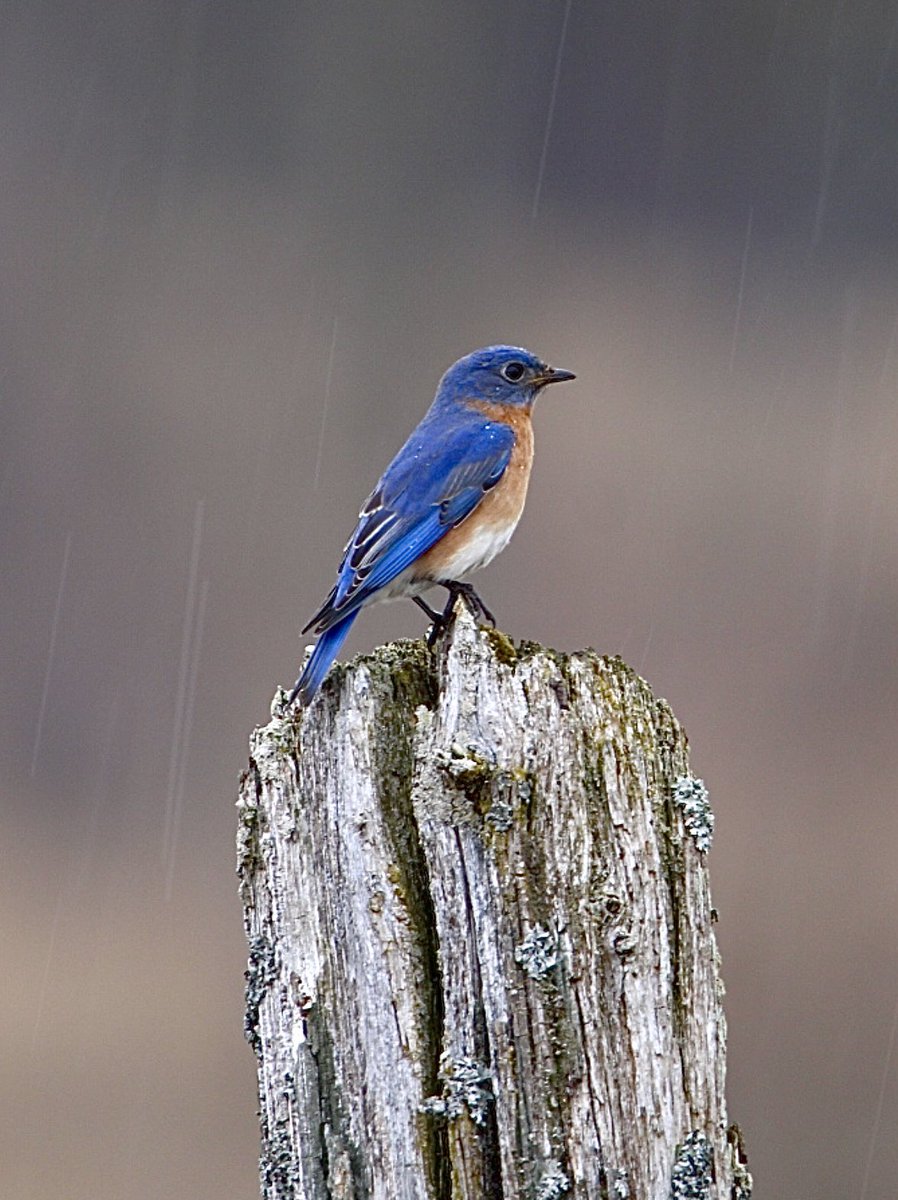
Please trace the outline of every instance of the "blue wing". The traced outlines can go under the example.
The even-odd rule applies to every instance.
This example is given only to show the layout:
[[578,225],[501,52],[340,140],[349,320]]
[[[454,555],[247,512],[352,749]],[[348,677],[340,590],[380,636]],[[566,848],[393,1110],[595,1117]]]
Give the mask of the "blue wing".
[[395,579],[473,511],[488,491],[498,483],[507,468],[516,437],[510,426],[488,420],[471,411],[471,417],[453,426],[426,417],[397,455],[365,503],[357,527],[345,549],[335,585],[324,604],[305,628],[322,634],[344,620]]

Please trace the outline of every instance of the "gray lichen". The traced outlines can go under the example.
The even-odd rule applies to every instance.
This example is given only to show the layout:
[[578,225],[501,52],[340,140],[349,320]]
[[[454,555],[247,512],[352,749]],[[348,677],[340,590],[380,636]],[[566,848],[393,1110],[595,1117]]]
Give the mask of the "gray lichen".
[[673,790],[673,800],[683,812],[684,825],[694,841],[697,849],[702,853],[707,853],[712,842],[715,819],[709,803],[709,794],[702,780],[691,776],[680,776],[675,782]]
[[299,1194],[300,1177],[291,1136],[285,1123],[280,1123],[272,1130],[267,1129],[263,1119],[262,1138],[262,1151],[260,1155],[260,1178],[263,1194],[276,1195],[284,1200],[291,1200]]
[[713,1158],[712,1147],[706,1136],[700,1131],[691,1131],[678,1149],[671,1177],[670,1200],[710,1200],[711,1169]]
[[536,1200],[557,1200],[569,1191],[571,1186],[569,1178],[562,1169],[559,1162],[551,1160],[544,1165],[534,1194]]
[[449,1058],[444,1055],[440,1066],[440,1077],[443,1082],[442,1095],[427,1097],[420,1106],[421,1112],[450,1119],[458,1118],[466,1110],[476,1125],[481,1126],[485,1124],[489,1104],[495,1100],[491,1087],[492,1076],[487,1068],[468,1057]]
[[627,1170],[615,1170],[610,1173],[611,1186],[610,1184],[610,1196],[615,1200],[630,1200],[631,1195],[629,1177]]
[[249,940],[249,949],[247,969],[244,974],[245,982],[245,999],[244,1036],[257,1054],[260,1047],[258,1029],[259,1009],[263,998],[269,986],[277,977],[276,947],[268,939],[261,935],[254,935]]
[[486,820],[494,830],[500,833],[508,832],[512,828],[514,815],[513,807],[506,798],[495,799],[486,814]]
[[753,1187],[753,1180],[751,1175],[745,1167],[741,1164],[735,1164],[733,1172],[733,1177],[732,1200],[751,1200]]
[[558,938],[554,934],[537,922],[515,950],[515,959],[532,979],[541,979],[558,964],[559,958]]

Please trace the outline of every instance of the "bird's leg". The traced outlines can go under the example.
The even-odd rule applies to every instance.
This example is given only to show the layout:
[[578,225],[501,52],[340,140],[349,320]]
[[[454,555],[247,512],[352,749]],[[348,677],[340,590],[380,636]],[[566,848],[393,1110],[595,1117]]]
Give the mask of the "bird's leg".
[[449,596],[446,607],[443,613],[443,620],[447,623],[459,596],[463,597],[475,617],[481,616],[495,628],[496,623],[495,618],[471,584],[458,581],[449,581],[442,584],[449,590]]
[[443,614],[434,610],[419,596],[417,595],[410,597],[426,614],[432,623],[439,623],[443,618]]
[[410,598],[425,612],[431,622],[431,626],[427,638],[427,647],[432,648],[445,629],[446,623],[446,615],[433,609],[419,596],[415,595]]
[[428,646],[432,648],[448,627],[451,621],[457,599],[462,596],[476,618],[481,617],[495,627],[496,622],[494,616],[470,584],[458,581],[442,581],[441,586],[445,586],[449,594],[445,607],[442,612],[435,611],[418,595],[410,597],[427,615],[431,622],[431,627],[427,639]]

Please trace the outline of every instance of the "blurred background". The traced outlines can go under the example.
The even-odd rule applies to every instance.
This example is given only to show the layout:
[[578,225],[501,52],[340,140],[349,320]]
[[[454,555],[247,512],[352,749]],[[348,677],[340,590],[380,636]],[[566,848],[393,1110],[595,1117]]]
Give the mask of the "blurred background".
[[[730,1025],[728,1108],[744,1129],[758,1197],[893,1198],[898,1174],[898,807],[895,803],[898,573],[898,5],[893,1],[458,0],[453,4],[204,0],[8,0],[0,15],[0,316],[3,671],[0,686],[2,824],[0,1193],[25,1199],[254,1197],[257,1193],[254,1059],[242,1038],[244,944],[234,870],[235,794],[251,727],[265,722],[275,684],[293,682],[303,647],[298,631],[325,595],[362,499],[429,402],[439,373],[459,355],[490,341],[521,342],[579,378],[538,405],[536,465],[527,512],[511,546],[478,585],[507,632],[562,648],[620,652],[671,704],[690,734],[694,772],[706,779],[719,822],[710,861]],[[424,632],[420,612],[398,603],[359,620],[349,651]]]

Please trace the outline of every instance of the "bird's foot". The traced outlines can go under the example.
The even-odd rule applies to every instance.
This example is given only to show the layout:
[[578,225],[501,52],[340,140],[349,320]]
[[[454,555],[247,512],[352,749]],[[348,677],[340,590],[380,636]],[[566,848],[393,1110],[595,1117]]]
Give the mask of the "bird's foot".
[[441,612],[433,609],[418,595],[411,598],[427,615],[432,623],[426,639],[429,648],[433,648],[447,630],[453,619],[456,603],[460,597],[464,600],[475,619],[481,618],[495,628],[496,622],[494,616],[471,585],[456,581],[443,583],[449,593],[445,607]]
[[465,583],[455,583],[450,586],[450,593],[447,610],[450,614],[454,608],[456,599],[461,595],[475,618],[481,617],[495,629],[496,623],[495,617],[475,590],[472,585]]

